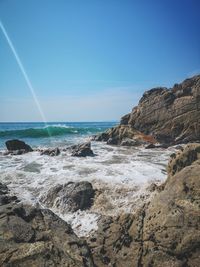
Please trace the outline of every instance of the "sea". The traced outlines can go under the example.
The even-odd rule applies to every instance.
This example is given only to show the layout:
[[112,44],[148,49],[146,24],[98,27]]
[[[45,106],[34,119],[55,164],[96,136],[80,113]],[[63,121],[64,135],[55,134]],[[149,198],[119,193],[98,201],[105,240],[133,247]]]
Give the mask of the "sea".
[[[40,201],[50,189],[59,184],[63,184],[70,182],[89,181],[97,191],[96,198],[93,205],[89,210],[79,211],[73,213],[65,212],[65,207],[51,206],[52,211],[70,224],[78,236],[86,236],[97,229],[99,218],[103,215],[117,215],[123,212],[134,212],[139,206],[144,204],[144,200],[148,201],[151,195],[148,188],[154,183],[161,184],[167,177],[166,167],[170,156],[177,149],[173,147],[166,149],[161,148],[153,149],[145,149],[145,147],[127,147],[107,145],[106,143],[102,142],[91,141],[91,146],[95,156],[82,158],[72,157],[70,150],[64,149],[72,145],[90,141],[92,136],[102,132],[118,124],[118,122],[56,122],[44,123],[38,122],[30,123],[0,123],[0,182],[5,183],[9,187],[11,194],[15,195],[24,202],[34,205],[39,205],[46,208],[45,204]],[[5,155],[6,148],[5,142],[10,139],[19,139],[24,141],[36,150],[32,152],[21,155]],[[54,157],[39,154],[41,148],[57,147],[61,148],[61,154]]]
[[0,123],[0,149],[5,148],[5,142],[9,139],[21,139],[29,144],[34,147],[53,147],[59,145],[66,145],[70,144],[75,143],[81,139],[85,138],[85,137],[94,135],[104,131],[116,125],[118,122],[113,122],[50,122],[46,123],[40,122],[24,122]]

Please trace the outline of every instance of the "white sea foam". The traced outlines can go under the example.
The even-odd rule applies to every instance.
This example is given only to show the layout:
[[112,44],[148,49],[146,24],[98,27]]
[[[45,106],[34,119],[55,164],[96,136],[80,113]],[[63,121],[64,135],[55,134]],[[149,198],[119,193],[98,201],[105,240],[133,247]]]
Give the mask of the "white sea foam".
[[59,210],[54,211],[66,220],[71,223],[77,234],[82,235],[86,235],[91,231],[96,229],[98,217],[102,214],[113,214],[123,211],[133,211],[140,198],[144,196],[145,188],[152,182],[163,182],[166,178],[166,173],[165,168],[170,154],[174,152],[174,148],[162,149],[146,150],[142,148],[132,148],[109,146],[103,143],[93,142],[92,149],[96,155],[95,157],[79,158],[70,156],[70,151],[62,152],[58,157],[41,156],[39,152],[34,152],[16,156],[0,156],[0,176],[2,181],[6,183],[15,194],[25,201],[33,203],[37,203],[42,195],[46,193],[50,188],[58,184],[63,184],[70,181],[81,181],[86,180],[92,183],[94,187],[104,192],[99,197],[95,205],[88,211],[79,212],[72,214],[60,214]]

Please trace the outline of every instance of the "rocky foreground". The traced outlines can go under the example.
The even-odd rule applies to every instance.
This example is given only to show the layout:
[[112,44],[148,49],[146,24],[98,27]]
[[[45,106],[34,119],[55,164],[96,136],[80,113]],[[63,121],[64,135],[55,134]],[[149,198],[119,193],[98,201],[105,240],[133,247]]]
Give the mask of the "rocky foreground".
[[[122,214],[118,217],[102,216],[98,223],[98,230],[85,239],[76,237],[70,225],[65,222],[48,209],[43,209],[39,207],[34,207],[21,203],[16,197],[11,195],[8,188],[4,185],[0,183],[0,266],[6,267],[9,266],[36,266],[40,267],[53,266],[83,266],[142,267],[158,266],[167,267],[198,267],[200,260],[200,144],[193,143],[186,146],[176,154],[172,154],[168,166],[168,177],[164,185],[153,187],[152,198],[133,214]],[[90,186],[85,184],[87,192],[92,192]],[[67,185],[67,192],[72,191],[72,186]],[[73,200],[77,202],[77,194],[73,193]],[[67,207],[69,204],[66,197]]]
[[181,84],[175,84],[170,90],[164,87],[154,88],[144,93],[137,106],[133,108],[132,112],[122,117],[119,125],[94,138],[98,141],[105,141],[109,144],[127,145],[154,144],[157,142],[167,145],[173,145],[181,143],[195,142],[200,140],[200,74],[192,78],[184,80]]

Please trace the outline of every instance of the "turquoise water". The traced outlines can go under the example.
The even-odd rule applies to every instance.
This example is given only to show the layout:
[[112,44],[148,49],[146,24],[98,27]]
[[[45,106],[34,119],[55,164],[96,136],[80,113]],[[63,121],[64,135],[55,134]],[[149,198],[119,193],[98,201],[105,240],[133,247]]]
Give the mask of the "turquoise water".
[[114,126],[118,123],[116,122],[56,122],[51,122],[46,124],[39,122],[29,123],[21,123],[0,123],[0,149],[5,148],[5,141],[12,139],[19,139],[24,141],[33,146],[33,147],[44,146],[68,145],[71,144],[76,143],[82,139],[96,134],[105,131],[105,130]]

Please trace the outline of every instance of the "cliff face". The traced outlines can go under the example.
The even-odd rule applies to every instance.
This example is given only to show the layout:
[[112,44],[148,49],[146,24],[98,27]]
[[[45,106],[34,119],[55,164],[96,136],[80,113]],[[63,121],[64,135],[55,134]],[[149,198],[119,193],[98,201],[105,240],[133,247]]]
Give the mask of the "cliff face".
[[175,84],[173,88],[169,89],[161,87],[162,88],[155,88],[145,92],[139,102],[138,106],[134,107],[131,113],[126,115],[121,118],[120,126],[117,127],[110,131],[104,137],[100,135],[99,140],[107,141],[110,137],[116,139],[115,143],[120,144],[124,137],[122,136],[112,134],[118,130],[116,128],[123,127],[128,129],[132,132],[137,130],[143,134],[153,136],[158,142],[163,143],[172,144],[185,143],[193,141],[200,141],[200,75],[198,75],[186,80],[179,84]]

